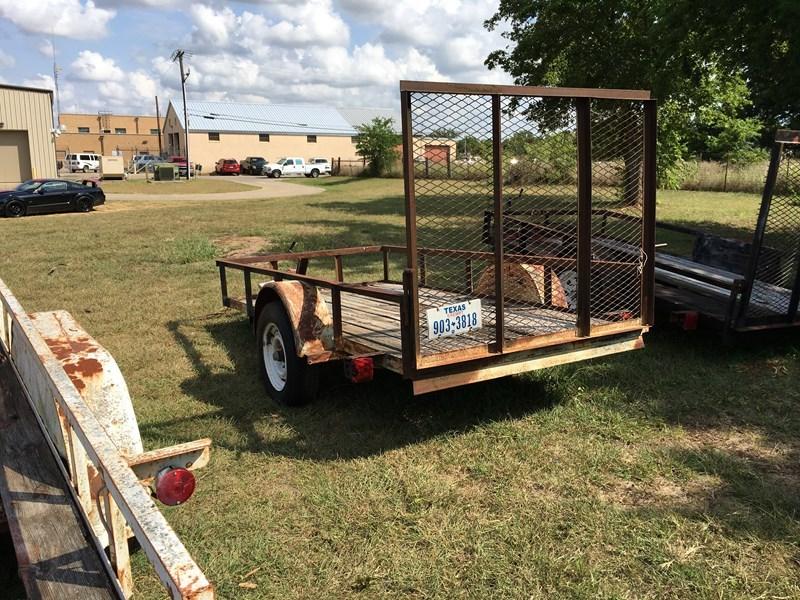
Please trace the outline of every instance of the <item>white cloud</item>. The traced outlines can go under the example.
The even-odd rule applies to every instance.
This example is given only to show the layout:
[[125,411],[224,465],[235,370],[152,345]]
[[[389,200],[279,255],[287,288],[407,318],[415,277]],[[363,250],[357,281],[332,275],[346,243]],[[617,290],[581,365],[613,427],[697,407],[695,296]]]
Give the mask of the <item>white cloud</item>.
[[[240,4],[197,2],[186,5],[175,0],[94,0],[42,0],[47,6],[77,6],[87,14],[119,12],[119,20],[136,18],[140,30],[152,29],[152,40],[143,37],[133,54],[130,46],[113,44],[67,57],[59,46],[59,55],[70,67],[64,77],[64,86],[78,88],[82,109],[151,113],[152,97],[157,93],[162,100],[180,96],[179,67],[168,58],[175,46],[187,49],[186,66],[192,70],[186,88],[191,100],[222,100],[327,103],[337,105],[365,105],[394,107],[398,104],[398,79],[410,79],[508,83],[511,79],[503,72],[488,71],[483,63],[488,53],[506,44],[497,31],[487,32],[482,24],[496,9],[496,0],[415,0],[414,4],[388,0],[254,0]],[[45,42],[39,51],[46,55],[52,51]],[[184,10],[178,22],[174,8]],[[359,25],[351,34],[351,22]],[[10,0],[0,0],[1,7]]]
[[123,70],[117,66],[113,59],[107,58],[96,52],[85,50],[79,53],[77,58],[71,63],[71,75],[78,80],[105,82],[122,80],[124,76]]
[[10,68],[12,67],[17,63],[14,57],[0,49],[0,68]]
[[106,24],[116,15],[114,10],[99,8],[90,0],[83,2],[79,0],[36,0],[19,2],[15,0],[0,0],[0,17],[8,20],[24,32],[63,36],[78,39],[92,39],[106,34]]

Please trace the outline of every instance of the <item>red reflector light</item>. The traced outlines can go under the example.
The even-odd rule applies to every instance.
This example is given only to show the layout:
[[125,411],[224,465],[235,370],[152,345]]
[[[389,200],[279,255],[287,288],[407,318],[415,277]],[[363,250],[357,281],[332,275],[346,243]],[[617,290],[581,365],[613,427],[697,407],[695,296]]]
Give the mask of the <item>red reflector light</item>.
[[345,363],[345,369],[347,378],[354,383],[359,383],[373,380],[374,373],[374,360],[370,357],[358,357],[350,360]]
[[184,468],[166,468],[157,475],[155,485],[156,498],[164,504],[170,506],[178,505],[187,501],[192,495],[195,490],[196,484],[196,480],[193,474],[188,470]]

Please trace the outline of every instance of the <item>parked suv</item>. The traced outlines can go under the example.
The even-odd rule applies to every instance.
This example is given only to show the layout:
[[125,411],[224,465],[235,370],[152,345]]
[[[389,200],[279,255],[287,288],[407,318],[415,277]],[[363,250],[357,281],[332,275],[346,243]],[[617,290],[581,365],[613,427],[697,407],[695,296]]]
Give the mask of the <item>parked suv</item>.
[[85,173],[91,171],[98,172],[100,168],[100,155],[87,153],[81,154],[68,154],[65,158],[65,164],[70,172],[74,172],[81,171]]
[[163,161],[160,157],[150,154],[141,154],[143,155],[138,155],[133,158],[133,169],[137,172],[146,169],[152,173],[153,165]]
[[248,157],[241,161],[240,165],[241,173],[249,175],[263,175],[263,167],[268,161],[262,157]]
[[240,175],[240,166],[238,162],[234,159],[221,159],[216,162],[215,168],[215,173],[219,175],[226,174],[231,174]]

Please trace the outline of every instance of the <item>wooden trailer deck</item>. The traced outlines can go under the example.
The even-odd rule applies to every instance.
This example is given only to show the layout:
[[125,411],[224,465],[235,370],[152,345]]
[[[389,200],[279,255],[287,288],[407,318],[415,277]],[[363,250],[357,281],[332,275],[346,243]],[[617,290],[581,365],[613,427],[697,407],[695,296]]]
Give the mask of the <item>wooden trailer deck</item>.
[[75,598],[96,600],[124,598],[101,557],[82,518],[69,484],[58,466],[7,356],[0,352],[0,494],[17,556],[18,571],[29,597],[56,600]]
[[[402,373],[402,359],[400,309],[398,304],[372,297],[354,294],[343,293],[341,297],[342,329],[345,339],[386,356],[385,367]],[[575,329],[577,317],[572,313],[532,306],[506,307],[506,334],[508,338],[536,335],[546,335]],[[482,301],[483,328],[457,336],[432,340],[422,338],[420,351],[423,356],[466,349],[494,342],[494,303],[488,298]],[[463,300],[463,296],[455,293],[431,288],[419,287],[420,315],[428,309],[443,305],[453,304]],[[367,285],[377,289],[402,292],[402,284],[375,282]],[[321,288],[320,292],[331,310],[332,308],[330,290]],[[611,323],[601,319],[592,319],[593,326]]]

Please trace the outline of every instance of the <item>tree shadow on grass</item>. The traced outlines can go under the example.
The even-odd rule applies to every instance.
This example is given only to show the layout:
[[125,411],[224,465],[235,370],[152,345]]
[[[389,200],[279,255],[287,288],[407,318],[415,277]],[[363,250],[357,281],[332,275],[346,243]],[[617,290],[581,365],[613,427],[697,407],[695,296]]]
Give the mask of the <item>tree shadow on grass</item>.
[[[168,328],[193,365],[196,375],[182,382],[181,389],[196,400],[219,408],[210,416],[233,424],[239,434],[234,443],[216,439],[215,444],[240,452],[263,452],[307,460],[331,460],[367,457],[446,434],[468,431],[482,424],[516,418],[547,408],[560,400],[559,391],[519,378],[510,378],[414,397],[408,383],[396,374],[379,370],[372,382],[356,385],[347,383],[342,375],[340,362],[323,366],[319,399],[305,407],[281,407],[268,397],[260,380],[254,338],[245,319],[221,314],[208,317],[170,322]],[[183,419],[141,424],[144,437],[166,435],[177,438]],[[223,348],[232,367],[222,370],[211,364],[205,353],[209,343]],[[277,426],[284,434],[276,435],[270,429]],[[196,416],[185,420],[197,421]]]

